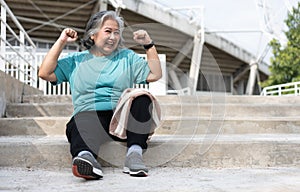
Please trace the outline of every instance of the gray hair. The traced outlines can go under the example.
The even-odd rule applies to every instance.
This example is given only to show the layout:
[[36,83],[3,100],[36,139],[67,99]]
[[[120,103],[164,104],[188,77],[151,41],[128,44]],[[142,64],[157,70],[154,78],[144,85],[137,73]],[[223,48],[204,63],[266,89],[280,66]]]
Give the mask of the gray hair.
[[119,48],[124,46],[124,40],[122,35],[124,28],[124,23],[123,18],[118,16],[115,11],[100,11],[102,12],[98,12],[91,17],[88,22],[86,26],[85,33],[81,41],[82,45],[87,49],[89,49],[94,45],[94,41],[90,38],[91,36],[99,31],[99,29],[103,24],[106,20],[110,19],[115,20],[118,24],[120,32],[120,36],[121,36],[118,47]]

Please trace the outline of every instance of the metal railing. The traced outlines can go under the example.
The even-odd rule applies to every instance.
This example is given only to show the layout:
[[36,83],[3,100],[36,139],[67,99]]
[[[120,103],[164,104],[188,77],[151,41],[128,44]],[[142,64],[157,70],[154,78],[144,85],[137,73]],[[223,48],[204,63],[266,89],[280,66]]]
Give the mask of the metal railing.
[[168,89],[167,94],[174,95],[191,95],[191,91],[190,87],[185,87],[187,88],[184,88],[180,90],[169,90]]
[[269,95],[281,96],[286,95],[284,96],[292,95],[296,96],[300,96],[300,81],[296,82],[295,82],[283,84],[266,87],[262,90],[261,95],[264,96],[271,96]]
[[[0,40],[1,38],[0,66],[0,70],[1,70],[19,80],[34,87],[37,87],[37,65],[35,57],[36,47],[31,39],[24,29],[5,2],[4,0],[0,0],[1,2],[1,35]],[[17,35],[13,29],[8,25],[7,20],[8,16],[16,26],[19,31],[19,35]],[[7,33],[19,44],[17,46],[13,46],[7,39]]]

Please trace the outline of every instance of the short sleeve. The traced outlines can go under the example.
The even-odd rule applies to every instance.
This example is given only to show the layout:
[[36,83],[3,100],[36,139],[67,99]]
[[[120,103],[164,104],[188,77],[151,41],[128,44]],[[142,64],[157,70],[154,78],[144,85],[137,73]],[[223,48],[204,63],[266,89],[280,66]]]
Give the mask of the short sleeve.
[[73,54],[71,54],[58,60],[57,65],[57,66],[54,72],[57,78],[57,82],[53,82],[52,84],[59,84],[63,82],[68,82],[72,72],[75,67],[75,61],[74,59],[75,55]]
[[150,72],[150,69],[147,61],[143,58],[137,54],[133,52],[132,53],[132,66],[134,77],[134,83],[137,84],[146,84],[147,82],[147,78]]

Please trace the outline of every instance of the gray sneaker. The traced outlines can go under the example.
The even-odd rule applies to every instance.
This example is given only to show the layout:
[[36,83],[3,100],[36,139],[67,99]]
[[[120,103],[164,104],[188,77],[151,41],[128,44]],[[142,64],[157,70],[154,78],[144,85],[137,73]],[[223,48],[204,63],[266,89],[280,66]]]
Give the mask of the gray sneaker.
[[148,170],[145,165],[144,166],[143,160],[141,155],[135,152],[133,152],[127,156],[125,162],[125,164],[123,172],[132,175],[130,176],[143,177],[148,176]]
[[73,160],[72,173],[73,171],[74,176],[84,178],[88,180],[102,179],[103,175],[101,166],[93,156],[89,154],[83,154],[83,155],[75,157]]

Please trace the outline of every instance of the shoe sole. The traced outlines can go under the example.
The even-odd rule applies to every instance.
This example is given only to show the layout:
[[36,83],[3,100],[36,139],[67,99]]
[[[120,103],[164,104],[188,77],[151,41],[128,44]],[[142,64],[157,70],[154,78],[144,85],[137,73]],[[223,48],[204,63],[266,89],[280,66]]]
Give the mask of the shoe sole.
[[131,170],[127,167],[124,167],[123,172],[123,173],[128,174],[131,176],[136,177],[147,177],[148,175],[148,171],[142,170],[143,169],[139,170]]
[[93,166],[90,162],[82,158],[78,157],[76,157],[73,161],[72,171],[74,176],[83,178],[88,179],[99,179],[103,177],[103,175],[102,170],[98,169],[94,167]]

